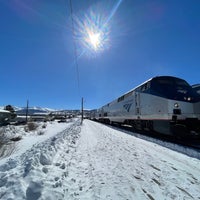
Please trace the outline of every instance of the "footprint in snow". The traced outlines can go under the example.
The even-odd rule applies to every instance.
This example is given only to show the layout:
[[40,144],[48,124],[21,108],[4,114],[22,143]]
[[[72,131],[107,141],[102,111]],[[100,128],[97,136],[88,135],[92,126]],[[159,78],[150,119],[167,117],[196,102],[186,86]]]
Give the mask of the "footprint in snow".
[[37,182],[32,181],[32,183],[31,181],[26,191],[26,199],[29,200],[36,200],[40,198],[42,193],[43,185],[43,183],[41,181]]
[[42,170],[46,175],[48,172],[48,168],[44,167],[43,166]]
[[59,167],[64,170],[66,166],[65,167],[65,163],[64,163]]

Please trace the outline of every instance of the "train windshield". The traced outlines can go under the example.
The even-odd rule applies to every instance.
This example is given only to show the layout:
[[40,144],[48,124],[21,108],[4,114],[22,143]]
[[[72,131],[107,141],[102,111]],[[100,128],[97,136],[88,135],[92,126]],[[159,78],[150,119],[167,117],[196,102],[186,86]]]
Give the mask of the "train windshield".
[[186,81],[178,78],[172,77],[158,77],[152,80],[152,88],[151,88],[154,94],[170,99],[179,100],[179,101],[196,102],[200,101],[200,95],[195,91],[192,88]]

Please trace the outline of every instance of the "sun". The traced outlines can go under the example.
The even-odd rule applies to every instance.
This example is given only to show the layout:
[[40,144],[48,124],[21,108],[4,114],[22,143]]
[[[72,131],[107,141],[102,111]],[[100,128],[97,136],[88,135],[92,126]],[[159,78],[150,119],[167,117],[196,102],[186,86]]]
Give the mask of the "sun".
[[104,49],[105,41],[103,38],[104,33],[100,30],[94,26],[89,26],[85,28],[85,37],[83,38],[86,46],[88,47],[90,51],[98,52]]
[[94,49],[95,50],[99,49],[97,48],[100,47],[101,43],[101,38],[100,33],[95,33],[91,32],[90,34],[89,32],[89,41],[91,45]]
[[[84,10],[71,16],[72,20],[72,27],[74,40],[76,44],[77,48],[77,52],[78,58],[82,57],[84,55],[91,58],[101,55],[107,51],[112,47],[113,38],[115,38],[118,33],[117,28],[118,30],[118,24],[116,29],[114,25],[116,24],[115,20],[112,20],[115,14],[123,0],[116,0],[116,2],[113,6],[112,3],[107,3],[107,1],[99,1],[99,3],[96,3],[89,7],[89,9],[85,11]],[[124,30],[120,30],[120,32]],[[106,2],[106,4],[103,3]]]
[[91,9],[87,12],[82,15],[78,15],[74,17],[75,28],[74,35],[77,42],[80,53],[78,53],[82,56],[83,54],[88,56],[91,57],[99,55],[106,50],[110,49],[110,26],[108,22],[107,17],[104,13],[96,12]]

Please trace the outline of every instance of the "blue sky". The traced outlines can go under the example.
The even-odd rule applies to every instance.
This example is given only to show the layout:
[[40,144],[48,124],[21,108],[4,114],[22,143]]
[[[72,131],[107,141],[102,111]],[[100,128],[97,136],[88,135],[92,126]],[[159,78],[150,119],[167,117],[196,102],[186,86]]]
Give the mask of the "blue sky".
[[[150,78],[159,75],[168,75],[175,76],[185,79],[191,84],[200,83],[200,13],[200,0],[77,0],[72,0],[74,29],[73,29],[70,12],[70,0],[0,0],[0,78],[1,82],[0,89],[1,93],[0,104],[2,106],[9,104],[17,106],[25,106],[28,98],[31,106],[38,106],[59,109],[79,109],[81,105],[81,100],[83,96],[85,108],[97,108],[109,102]],[[92,28],[96,27],[104,33],[103,39],[98,44],[98,49],[92,49],[86,41],[86,29]],[[76,47],[77,65],[75,61],[74,41]]]

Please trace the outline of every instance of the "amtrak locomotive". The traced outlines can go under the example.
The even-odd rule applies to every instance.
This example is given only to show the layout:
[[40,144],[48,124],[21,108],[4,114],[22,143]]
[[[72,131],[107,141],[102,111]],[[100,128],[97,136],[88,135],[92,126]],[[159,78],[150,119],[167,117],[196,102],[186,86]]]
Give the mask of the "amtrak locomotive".
[[134,129],[143,130],[153,131],[161,133],[161,134],[174,135],[178,137],[197,136],[200,136],[200,94],[193,89],[185,80],[178,78],[170,76],[159,76],[150,79],[137,87],[104,106],[94,112],[93,113],[93,118],[102,122],[112,124],[112,123],[123,124],[131,125]]
[[192,87],[199,95],[200,93],[200,84],[194,84],[196,85],[192,85]]

